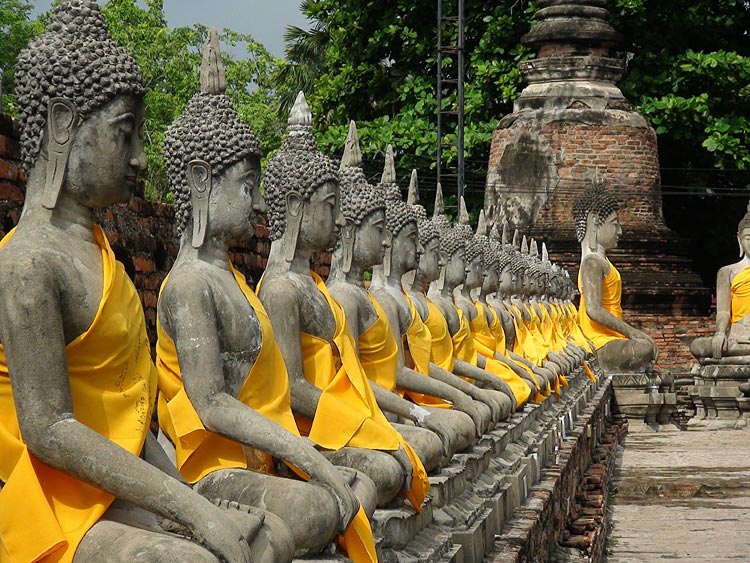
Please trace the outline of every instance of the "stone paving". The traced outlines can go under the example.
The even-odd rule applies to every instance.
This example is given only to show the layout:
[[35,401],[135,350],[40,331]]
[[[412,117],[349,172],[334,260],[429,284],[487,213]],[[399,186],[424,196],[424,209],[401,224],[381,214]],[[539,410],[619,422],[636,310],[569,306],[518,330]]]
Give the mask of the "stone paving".
[[618,455],[618,472],[610,512],[611,529],[607,544],[607,563],[647,563],[664,561],[694,563],[750,562],[750,432],[746,430],[727,430],[628,434]]

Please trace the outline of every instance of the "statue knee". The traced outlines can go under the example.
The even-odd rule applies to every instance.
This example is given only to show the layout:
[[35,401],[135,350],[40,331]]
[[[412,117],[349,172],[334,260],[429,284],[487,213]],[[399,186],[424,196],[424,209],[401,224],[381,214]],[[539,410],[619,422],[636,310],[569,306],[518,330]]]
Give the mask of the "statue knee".
[[283,520],[274,514],[266,511],[263,525],[251,544],[252,560],[259,563],[289,563],[294,559],[296,548],[296,539],[289,526],[285,524]]
[[704,337],[693,339],[689,347],[691,353],[694,357],[699,358],[706,357],[712,353],[706,353],[710,347],[710,339]]
[[293,500],[293,504],[304,507],[304,510],[298,512],[293,526],[290,526],[294,540],[296,555],[300,555],[304,553],[318,553],[330,543],[335,538],[339,522],[339,507],[332,493],[321,487],[313,485],[308,485],[304,493]]

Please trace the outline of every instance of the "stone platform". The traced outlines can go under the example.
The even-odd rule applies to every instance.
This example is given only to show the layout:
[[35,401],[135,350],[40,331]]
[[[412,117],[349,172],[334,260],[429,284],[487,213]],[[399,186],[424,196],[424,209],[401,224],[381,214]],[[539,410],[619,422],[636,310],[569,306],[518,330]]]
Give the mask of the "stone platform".
[[744,562],[750,559],[750,444],[746,431],[720,430],[715,431],[628,435],[618,456],[619,474],[616,480],[611,513],[611,531],[607,547],[607,563],[645,563],[673,561],[684,563],[715,563]]

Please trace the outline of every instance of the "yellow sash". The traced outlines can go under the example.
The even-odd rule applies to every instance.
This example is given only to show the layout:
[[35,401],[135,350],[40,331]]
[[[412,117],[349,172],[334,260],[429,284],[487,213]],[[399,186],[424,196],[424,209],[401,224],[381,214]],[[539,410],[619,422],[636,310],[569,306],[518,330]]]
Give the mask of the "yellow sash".
[[731,282],[730,292],[731,300],[731,323],[735,323],[746,317],[750,312],[750,267],[746,267],[734,277]]
[[359,335],[359,359],[368,379],[389,391],[393,391],[396,387],[398,363],[398,345],[387,317],[381,306],[373,296],[368,293],[369,298],[377,314],[377,318],[373,325]]
[[[251,468],[268,474],[273,474],[273,459],[268,453],[242,445],[205,429],[185,391],[174,342],[157,322],[157,368],[159,375],[159,420],[163,430],[175,444],[178,468],[188,481],[194,483],[213,471],[232,468],[249,468],[247,455],[253,455]],[[242,403],[268,418],[295,435],[300,436],[291,410],[288,376],[284,362],[274,336],[271,324],[263,305],[247,284],[244,276],[230,262],[229,267],[240,289],[255,313],[261,327],[261,348],[237,398]],[[377,563],[377,557],[370,524],[362,507],[343,536],[338,536],[339,543],[354,563]],[[291,469],[306,482],[311,478],[290,464]]]
[[[586,311],[585,298],[580,272],[579,271],[578,283],[580,295],[579,316],[579,323],[583,333],[587,339],[591,340],[597,350],[612,341],[626,338],[625,336],[606,326],[590,318]],[[613,264],[607,260],[610,266],[610,272],[602,283],[602,306],[610,313],[620,319],[624,318],[621,306],[621,276]]]
[[456,308],[459,319],[459,328],[456,333],[452,335],[453,348],[455,357],[461,360],[476,366],[478,359],[478,353],[474,344],[469,323],[463,312],[460,308]]
[[348,446],[379,450],[396,450],[400,444],[410,457],[414,468],[411,491],[405,495],[419,512],[429,489],[429,481],[423,466],[413,449],[388,422],[377,404],[373,393],[356,352],[353,340],[347,326],[343,309],[331,296],[321,278],[316,273],[310,272],[319,290],[327,301],[336,323],[333,345],[327,341],[306,333],[301,334],[304,374],[307,381],[322,390],[313,421],[295,413],[300,432],[325,449],[336,450]]
[[[405,299],[408,305],[412,320],[405,337],[405,356],[410,368],[423,375],[429,377],[432,349],[432,336],[410,297],[404,292]],[[452,404],[440,398],[410,390],[399,390],[400,394],[407,397],[416,404],[425,407],[452,409]]]
[[497,343],[497,351],[502,354],[506,354],[507,345],[506,340],[506,336],[499,316],[496,310],[492,307],[488,305],[493,319],[489,323],[489,327]]
[[[75,419],[135,455],[139,455],[149,428],[157,378],[151,358],[143,311],[138,295],[123,266],[115,257],[101,228],[97,226],[92,230],[102,255],[103,295],[93,322],[89,329],[66,347],[66,359]],[[99,519],[114,499],[112,495],[43,464],[30,454],[20,434],[4,350],[0,347],[0,479],[6,483],[0,494],[0,561],[16,563],[70,563],[83,536]],[[13,236],[12,231],[0,243],[0,248]]]
[[[171,439],[176,448],[177,466],[184,477],[191,483],[195,483],[213,471],[232,468],[248,468],[248,460],[242,444],[205,429],[185,390],[174,341],[166,333],[158,321],[157,361],[156,365],[159,376],[159,422],[166,435]],[[261,349],[236,399],[294,434],[300,436],[291,410],[288,377],[283,359],[276,343],[270,321],[260,301],[247,284],[244,276],[229,264],[236,282],[259,321],[261,332]],[[254,451],[253,468],[271,474],[273,465],[270,455],[261,451]]]
[[487,319],[485,307],[479,302],[475,300],[474,304],[478,313],[470,323],[471,332],[477,351],[488,358],[493,358],[497,352],[498,343],[494,335],[491,330]]
[[431,354],[431,361],[436,365],[452,373],[454,366],[454,356],[453,343],[447,322],[442,313],[436,305],[427,298],[428,316],[424,321],[432,337]]

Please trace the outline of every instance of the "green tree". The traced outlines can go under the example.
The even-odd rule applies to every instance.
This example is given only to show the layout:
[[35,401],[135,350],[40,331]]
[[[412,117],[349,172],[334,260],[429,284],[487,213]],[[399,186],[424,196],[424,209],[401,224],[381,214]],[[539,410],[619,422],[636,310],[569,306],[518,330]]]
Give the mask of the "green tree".
[[30,19],[31,4],[24,0],[0,0],[0,72],[2,72],[2,110],[8,112],[16,114],[15,99],[13,95],[14,65],[19,52],[31,39],[43,29],[43,25]]
[[[128,49],[142,69],[147,89],[145,101],[147,109],[145,132],[148,169],[146,179],[146,196],[151,199],[170,201],[171,197],[162,156],[163,138],[168,125],[180,115],[188,101],[199,88],[200,51],[207,35],[207,28],[199,25],[169,29],[165,18],[162,0],[146,0],[144,8],[135,0],[111,0],[101,7],[113,38]],[[280,62],[252,37],[226,29],[219,35],[225,44],[235,48],[243,46],[246,54],[241,58],[235,58],[225,52],[223,56],[227,69],[228,95],[233,98],[240,116],[248,121],[257,133],[265,150],[271,152],[279,146],[283,127],[275,112],[268,109],[279,105],[272,78]],[[34,35],[42,32],[49,15],[44,14],[34,22],[29,20],[30,5],[19,0],[1,0],[9,6],[0,8],[0,17],[9,22],[3,29],[4,41],[0,55],[6,68],[11,69],[20,50]],[[11,92],[8,90],[8,108],[13,109]],[[7,51],[5,37],[6,29],[9,37]],[[7,79],[12,82],[12,73]]]

